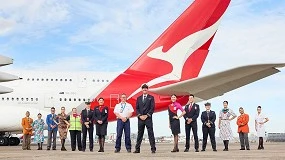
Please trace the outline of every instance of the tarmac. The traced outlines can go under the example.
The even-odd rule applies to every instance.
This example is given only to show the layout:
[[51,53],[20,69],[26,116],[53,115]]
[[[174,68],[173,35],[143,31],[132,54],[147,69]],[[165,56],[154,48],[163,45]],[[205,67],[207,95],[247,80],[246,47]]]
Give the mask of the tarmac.
[[205,152],[194,152],[194,148],[190,148],[190,152],[183,152],[184,148],[184,144],[179,144],[180,152],[176,153],[171,153],[173,146],[171,143],[157,143],[157,152],[154,154],[151,153],[149,144],[142,144],[141,148],[141,152],[138,154],[131,153],[127,153],[123,145],[121,153],[114,153],[114,144],[105,144],[105,153],[98,153],[98,144],[93,144],[95,145],[94,152],[90,152],[88,149],[86,152],[75,151],[71,151],[69,143],[67,146],[68,151],[60,151],[60,145],[57,146],[57,150],[53,150],[47,151],[45,145],[43,150],[38,151],[36,146],[34,145],[30,148],[33,150],[22,150],[20,146],[0,146],[0,159],[11,160],[48,160],[52,159],[67,160],[93,159],[100,160],[116,159],[132,160],[159,159],[167,160],[178,159],[201,159],[212,160],[231,159],[236,160],[241,159],[246,160],[250,159],[251,160],[285,160],[285,143],[264,143],[265,150],[257,150],[257,144],[251,144],[251,150],[246,150],[240,151],[240,146],[236,143],[229,146],[230,151],[222,151],[223,147],[222,144],[218,144],[217,152],[213,152],[209,145],[209,143]]

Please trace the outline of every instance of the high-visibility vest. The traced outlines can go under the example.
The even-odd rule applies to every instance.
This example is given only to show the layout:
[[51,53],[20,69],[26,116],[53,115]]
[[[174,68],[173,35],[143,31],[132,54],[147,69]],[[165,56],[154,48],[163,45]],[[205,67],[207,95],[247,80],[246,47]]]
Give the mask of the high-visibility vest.
[[74,117],[73,115],[70,115],[70,125],[69,130],[77,130],[81,131],[82,127],[81,121],[81,117],[79,116]]

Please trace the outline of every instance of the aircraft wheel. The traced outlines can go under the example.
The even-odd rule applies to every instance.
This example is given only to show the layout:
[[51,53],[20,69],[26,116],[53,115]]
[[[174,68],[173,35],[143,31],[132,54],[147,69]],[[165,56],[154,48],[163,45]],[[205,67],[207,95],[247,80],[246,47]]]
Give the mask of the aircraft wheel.
[[9,141],[7,137],[0,137],[0,146],[7,146],[9,143]]
[[9,145],[11,146],[15,146],[19,145],[20,141],[19,138],[15,137],[10,137],[9,140]]

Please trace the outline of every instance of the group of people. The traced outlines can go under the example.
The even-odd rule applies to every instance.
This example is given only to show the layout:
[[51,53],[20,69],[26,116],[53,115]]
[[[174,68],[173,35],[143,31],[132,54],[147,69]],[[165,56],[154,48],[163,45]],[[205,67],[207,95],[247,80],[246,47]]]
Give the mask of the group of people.
[[[197,119],[199,115],[200,110],[199,105],[194,102],[194,95],[192,94],[189,95],[189,99],[184,109],[182,107],[178,102],[176,102],[177,97],[174,93],[171,97],[172,103],[168,106],[169,118],[169,126],[172,132],[174,139],[174,149],[170,152],[179,152],[178,145],[178,135],[180,132],[180,123],[179,118],[184,117],[185,121],[186,143],[184,153],[189,151],[190,136],[190,132],[191,128],[193,133],[195,144],[194,143],[195,152],[199,152],[199,145],[197,133]],[[248,125],[249,119],[249,115],[245,113],[242,107],[239,108],[240,115],[238,117],[228,106],[228,101],[223,101],[223,108],[219,114],[218,128],[220,129],[219,136],[223,140],[224,146],[223,151],[228,151],[229,140],[233,138],[233,135],[230,122],[237,117],[236,123],[238,127],[238,131],[240,140],[240,150],[250,150],[249,142],[248,137],[249,129]],[[202,150],[200,151],[205,151],[207,143],[208,135],[209,135],[213,151],[217,151],[216,146],[215,134],[216,128],[215,129],[216,113],[211,110],[211,105],[208,101],[205,105],[205,111],[201,115],[203,137],[202,144]],[[263,142],[263,137],[265,137],[265,131],[264,124],[270,120],[263,114],[261,114],[261,106],[257,106],[257,113],[255,119],[255,129],[259,138],[258,150],[264,149]],[[181,115],[177,115],[177,110],[181,110]]]
[[[61,151],[66,151],[65,144],[68,131],[70,132],[71,146],[72,151],[76,151],[76,142],[79,151],[85,152],[86,148],[87,131],[89,138],[89,150],[93,153],[93,138],[94,124],[96,127],[96,133],[100,147],[98,152],[104,152],[105,137],[107,132],[109,109],[104,103],[104,100],[101,96],[98,100],[98,105],[94,109],[90,109],[90,102],[86,102],[86,107],[78,114],[77,109],[73,107],[71,115],[67,115],[65,111],[65,107],[61,107],[61,114],[55,114],[55,108],[51,107],[51,114],[47,115],[45,122],[40,112],[37,116],[38,120],[33,121],[28,110],[26,113],[26,117],[22,118],[23,136],[22,150],[30,150],[31,137],[34,129],[34,140],[38,145],[38,150],[42,150],[42,145],[44,141],[44,125],[47,124],[48,128],[48,133],[47,150],[56,150],[56,142],[57,132],[59,132],[61,143]],[[170,152],[179,152],[178,145],[178,135],[180,132],[180,118],[184,116],[185,122],[186,142],[184,152],[189,152],[190,144],[190,130],[192,129],[195,143],[194,146],[195,152],[199,152],[199,144],[197,132],[197,121],[200,111],[199,105],[194,102],[194,95],[190,93],[188,102],[184,108],[177,102],[177,96],[173,94],[171,98],[172,103],[168,105],[169,121],[169,126],[172,132],[174,139],[174,149]],[[155,139],[153,129],[152,115],[154,112],[155,104],[154,97],[148,93],[148,85],[144,83],[141,87],[142,91],[142,95],[137,98],[136,105],[136,113],[138,120],[138,134],[134,153],[140,153],[140,148],[143,138],[145,128],[147,128],[148,135],[151,148],[151,153],[156,153]],[[121,94],[119,103],[115,106],[114,110],[117,120],[117,134],[115,148],[115,153],[121,152],[121,142],[123,131],[124,133],[126,150],[130,154],[132,148],[130,134],[130,119],[133,115],[134,109],[132,105],[126,102],[127,98],[127,94]],[[211,104],[207,102],[205,105],[205,111],[201,113],[202,128],[203,134],[202,151],[205,151],[209,134],[213,151],[217,151],[215,137],[215,124],[216,116],[215,112],[211,110]],[[228,101],[223,101],[224,107],[220,112],[218,126],[220,130],[220,137],[223,141],[225,146],[224,151],[228,151],[228,147],[229,141],[232,137],[232,131],[229,122],[237,117],[235,113],[228,107]],[[241,150],[249,149],[248,136],[248,117],[241,106],[240,110],[240,115],[237,119],[238,130],[241,146]],[[264,125],[269,119],[261,113],[261,107],[257,106],[258,113],[255,120],[256,128],[259,138],[259,144],[258,149],[264,149],[263,144],[263,138],[265,135]],[[181,110],[181,115],[177,115],[177,110]]]

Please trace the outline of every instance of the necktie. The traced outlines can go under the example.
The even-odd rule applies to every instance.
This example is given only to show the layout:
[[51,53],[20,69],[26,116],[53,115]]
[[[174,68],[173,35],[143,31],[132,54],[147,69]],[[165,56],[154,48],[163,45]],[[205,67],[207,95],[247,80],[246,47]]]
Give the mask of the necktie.
[[191,111],[192,107],[192,103],[190,103],[189,108],[189,113]]
[[52,119],[54,119],[54,114],[52,114]]
[[144,95],[143,97],[143,101],[144,103],[146,99],[146,95]]
[[87,115],[88,117],[89,110],[87,110]]
[[209,121],[209,115],[210,111],[207,111],[207,116]]

